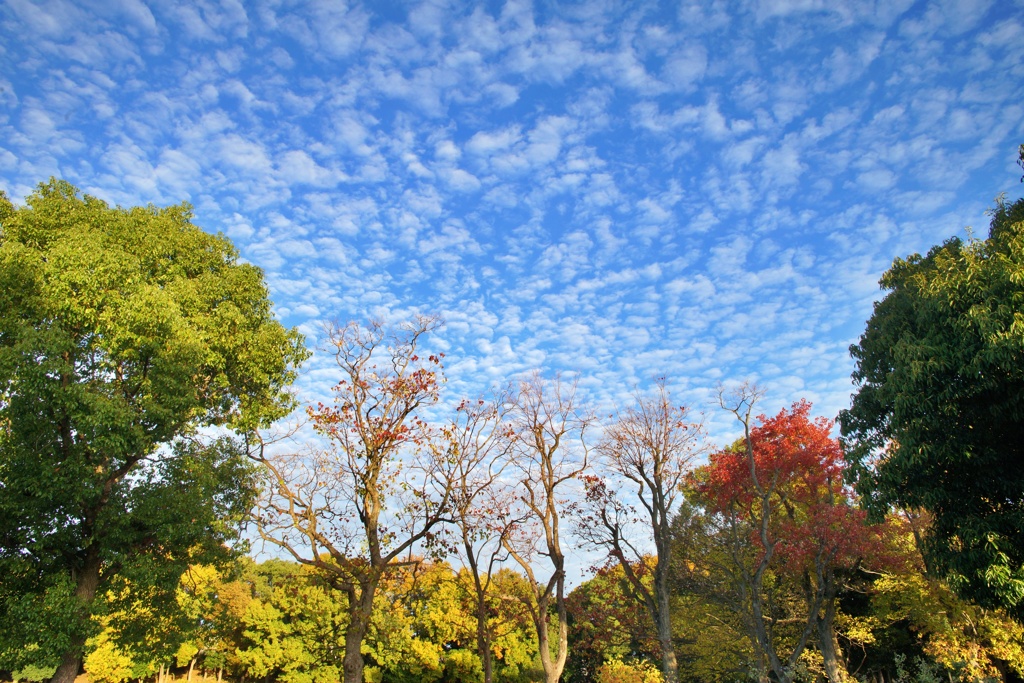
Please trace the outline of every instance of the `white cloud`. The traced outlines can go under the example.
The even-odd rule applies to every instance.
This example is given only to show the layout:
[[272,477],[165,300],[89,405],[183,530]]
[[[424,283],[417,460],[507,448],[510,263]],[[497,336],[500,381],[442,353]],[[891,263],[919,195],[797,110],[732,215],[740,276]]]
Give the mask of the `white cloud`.
[[[452,323],[443,340],[452,351],[452,385],[468,392],[532,369],[582,369],[586,390],[609,405],[633,384],[668,372],[695,402],[706,400],[715,382],[757,377],[772,387],[773,408],[806,393],[832,409],[848,399],[850,361],[844,350],[869,315],[878,277],[895,256],[924,249],[971,222],[982,226],[988,198],[1001,188],[1016,189],[1013,160],[1021,118],[1021,22],[1009,4],[757,0],[742,6],[686,0],[659,14],[611,2],[548,6],[515,0],[493,7],[470,3],[415,3],[385,14],[371,3],[320,2],[298,8],[272,0],[253,4],[195,1],[166,5],[114,0],[103,7],[11,0],[0,9],[4,35],[20,37],[0,44],[0,57],[15,65],[0,82],[0,181],[12,197],[52,173],[63,174],[99,196],[126,204],[192,201],[202,226],[227,232],[246,259],[264,269],[283,316],[315,335],[318,319],[442,310]],[[322,394],[323,365],[314,365],[302,391]]]
[[670,87],[680,90],[686,91],[702,80],[707,70],[708,60],[707,52],[701,44],[687,44],[666,59],[662,72],[662,78]]
[[467,152],[478,155],[487,156],[499,151],[507,150],[521,139],[521,132],[516,125],[502,130],[494,131],[480,131],[472,136],[465,146]]

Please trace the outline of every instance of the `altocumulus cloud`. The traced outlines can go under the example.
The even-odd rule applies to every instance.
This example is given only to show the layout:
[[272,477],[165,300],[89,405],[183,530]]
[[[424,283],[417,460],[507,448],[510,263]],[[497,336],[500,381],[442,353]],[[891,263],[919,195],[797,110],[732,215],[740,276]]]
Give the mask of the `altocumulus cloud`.
[[[616,3],[406,3],[164,3],[129,0],[93,4],[11,0],[0,6],[0,183],[17,200],[48,175],[62,176],[91,193],[121,204],[192,202],[199,225],[231,235],[246,259],[264,268],[283,321],[317,337],[319,320],[440,313],[450,322],[434,343],[448,352],[452,389],[470,395],[531,370],[580,372],[584,389],[604,408],[627,398],[632,388],[664,374],[683,400],[704,407],[717,383],[754,379],[768,390],[766,411],[806,395],[828,416],[846,404],[850,391],[847,346],[857,338],[877,293],[876,280],[895,256],[922,250],[969,225],[984,226],[988,199],[1000,191],[1017,192],[1014,151],[1023,134],[1024,49],[1021,2],[820,2],[812,0]],[[327,359],[317,356],[300,384],[305,399],[321,398],[332,382]],[[720,442],[731,436],[727,419],[711,418]]]

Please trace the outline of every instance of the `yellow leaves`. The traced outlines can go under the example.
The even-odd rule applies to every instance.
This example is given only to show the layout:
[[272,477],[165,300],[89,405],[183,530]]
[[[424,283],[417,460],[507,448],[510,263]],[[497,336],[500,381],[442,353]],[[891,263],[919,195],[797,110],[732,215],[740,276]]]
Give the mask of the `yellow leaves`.
[[641,661],[634,663],[628,663],[618,659],[611,659],[600,666],[596,675],[596,683],[663,683],[664,679],[660,671],[649,662]]
[[84,660],[84,666],[91,683],[121,683],[132,677],[134,666],[133,658],[117,646],[109,629],[105,629],[91,639],[87,644],[89,651]]
[[885,627],[876,615],[860,616],[851,616],[841,612],[837,614],[835,624],[836,630],[853,643],[861,646],[874,644],[876,640],[876,632]]
[[962,681],[982,681],[1000,675],[995,660],[1002,660],[1016,672],[1024,672],[1024,628],[1001,611],[984,609],[956,597],[946,585],[917,573],[899,575],[884,575],[875,582],[876,596],[873,601],[878,625],[906,620],[928,656],[946,669],[958,672]]
[[100,631],[86,642],[86,655],[83,663],[91,683],[122,683],[127,680],[140,677],[156,668],[150,658],[152,653],[141,653],[130,651],[116,641],[116,633],[112,626],[110,616],[98,619]]

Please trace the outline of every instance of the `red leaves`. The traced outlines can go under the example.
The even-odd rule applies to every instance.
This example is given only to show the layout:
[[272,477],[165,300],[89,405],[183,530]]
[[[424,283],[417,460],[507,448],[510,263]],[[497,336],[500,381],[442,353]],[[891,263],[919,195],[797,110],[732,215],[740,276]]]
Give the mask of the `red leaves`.
[[[692,480],[711,512],[735,514],[759,528],[767,512],[770,531],[778,558],[791,567],[807,566],[824,557],[831,564],[849,564],[869,553],[878,545],[878,530],[867,525],[865,513],[855,506],[850,490],[843,484],[843,453],[837,440],[831,437],[833,422],[824,418],[810,418],[811,403],[802,400],[772,417],[758,416],[759,425],[750,430],[750,453],[745,440],[711,455],[707,466],[701,469]],[[761,545],[760,534],[754,533],[752,541]]]
[[803,400],[794,404],[789,412],[784,410],[774,417],[759,416],[760,425],[751,430],[750,439],[753,452],[754,475],[752,479],[750,459],[743,442],[711,455],[705,475],[708,479],[699,486],[715,508],[728,507],[731,502],[745,501],[756,494],[757,487],[780,489],[791,500],[804,502],[823,496],[822,487],[835,492],[841,487],[843,459],[838,441],[829,436],[833,423],[823,418],[809,419],[810,404]]

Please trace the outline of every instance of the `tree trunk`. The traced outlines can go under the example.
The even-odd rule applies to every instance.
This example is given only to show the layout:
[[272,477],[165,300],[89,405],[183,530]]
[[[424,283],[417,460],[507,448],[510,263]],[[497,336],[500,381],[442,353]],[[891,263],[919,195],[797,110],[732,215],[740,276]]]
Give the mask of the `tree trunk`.
[[361,651],[361,646],[368,627],[368,619],[358,619],[352,618],[345,633],[345,654],[343,662],[343,669],[344,683],[363,683],[364,660]]
[[545,677],[545,683],[558,683],[564,670],[567,657],[567,616],[563,600],[557,600],[558,608],[558,631],[555,655],[552,659],[550,644],[550,637],[547,610],[547,601],[545,600],[543,605],[538,605],[537,611],[534,616],[538,639],[538,645],[541,662]]
[[542,666],[545,676],[545,683],[552,683],[550,672],[552,665],[549,640],[546,605],[538,605],[537,611],[534,616],[535,626],[538,638],[538,650]]
[[[84,564],[79,573],[75,594],[81,613],[80,619],[84,621],[87,617],[87,610],[95,596],[98,588],[100,576],[100,561],[98,548],[94,545],[90,545],[87,551]],[[63,655],[60,663],[50,683],[73,683],[81,668],[85,639],[84,635],[76,635],[72,640],[68,649]]]
[[559,617],[559,629],[556,659],[554,663],[554,667],[549,678],[548,683],[558,683],[564,670],[568,652],[567,641],[567,618],[560,614]]
[[493,659],[490,644],[490,640],[487,625],[487,611],[485,598],[478,589],[477,602],[477,649],[482,661],[484,676],[484,683],[492,683],[493,675]]
[[663,560],[667,565],[668,557],[666,553],[664,561],[660,555],[657,560],[659,564],[655,571],[655,594],[656,608],[654,618],[662,654],[662,663],[661,668],[665,683],[678,683],[678,664],[674,648],[667,581],[668,572],[661,565]]
[[379,580],[379,576],[359,585],[359,591],[354,590],[348,591],[349,603],[349,623],[345,633],[345,654],[343,662],[343,683],[363,683],[364,663],[361,647],[370,623],[374,598]]
[[829,599],[825,607],[823,618],[819,620],[818,626],[819,646],[823,659],[823,663],[826,675],[830,683],[845,683],[849,678],[840,660],[840,651],[834,627],[835,609],[835,599]]
[[196,658],[192,658],[190,662],[186,680],[191,683],[192,679],[193,671],[196,660]]
[[662,663],[661,667],[663,676],[665,683],[677,683],[678,679],[678,664],[672,639],[671,629],[670,624],[666,630],[665,625],[658,623],[659,643],[661,647],[662,655]]
[[[493,675],[493,662],[490,632],[487,626],[488,614],[486,599],[486,587],[481,578],[476,556],[470,538],[464,529],[463,534],[463,543],[471,575],[473,579],[476,602],[476,630],[477,650],[483,666],[484,683],[492,683]],[[490,583],[490,576],[488,576],[488,587]]]
[[[751,620],[753,645],[762,653],[767,660],[770,669],[776,676],[778,683],[791,683],[791,677],[779,658],[767,629],[761,602],[759,595],[751,595]],[[767,678],[767,670],[763,673]]]

